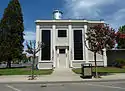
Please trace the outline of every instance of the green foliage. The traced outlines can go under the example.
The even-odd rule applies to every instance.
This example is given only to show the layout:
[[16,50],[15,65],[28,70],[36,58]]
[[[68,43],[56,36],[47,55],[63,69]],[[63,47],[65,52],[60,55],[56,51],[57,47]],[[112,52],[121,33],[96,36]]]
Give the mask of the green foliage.
[[[12,68],[10,69],[0,69],[0,75],[30,75],[31,73],[31,72],[30,68]],[[34,74],[37,75],[49,75],[54,71],[50,69],[46,70],[34,70]]]
[[23,34],[24,36],[23,31],[24,31],[23,18],[22,12],[20,4],[18,0],[11,0],[4,12],[2,20],[0,22],[0,43],[1,41],[0,48],[1,53],[0,56],[0,60],[2,61],[6,61],[8,64],[7,63],[8,67],[11,67],[11,61],[14,59],[20,59],[22,58],[23,46],[24,48],[23,43],[24,41]]
[[[125,49],[125,39],[123,38],[118,38],[117,40],[118,44],[118,48],[121,49]],[[124,34],[125,34],[125,25],[124,25],[120,27],[118,31],[119,33]]]
[[[98,72],[102,73],[106,72],[104,73],[125,73],[125,68],[120,69],[122,68],[110,67],[98,67]],[[82,72],[81,68],[76,68],[78,69],[73,69],[71,70],[77,74],[81,74]],[[92,68],[93,72],[95,72],[95,68],[94,67]]]
[[23,54],[21,62],[22,61],[24,63],[26,63],[30,61],[28,57],[27,58],[26,54]]
[[125,65],[125,59],[116,59],[116,62],[120,64],[121,65]]
[[125,25],[124,25],[119,28],[119,32],[125,34]]

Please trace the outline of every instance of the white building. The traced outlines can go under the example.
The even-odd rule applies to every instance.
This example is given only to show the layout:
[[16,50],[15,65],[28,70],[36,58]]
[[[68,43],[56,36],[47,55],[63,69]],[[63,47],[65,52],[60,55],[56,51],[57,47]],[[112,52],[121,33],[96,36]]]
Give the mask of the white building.
[[[81,63],[85,63],[90,62],[94,67],[94,63],[93,52],[89,51],[86,47],[84,43],[84,41],[86,37],[85,32],[86,34],[87,30],[90,26],[98,25],[96,24],[104,23],[104,21],[98,20],[93,21],[91,20],[64,20],[59,18],[61,17],[62,17],[60,11],[58,13],[60,13],[60,15],[58,15],[56,11],[54,13],[54,17],[57,19],[51,20],[37,20],[35,21],[36,25],[36,43],[38,47],[38,42],[43,42],[45,45],[45,47],[38,52],[40,53],[37,53],[38,59],[38,69],[43,69],[62,68],[76,68],[81,67]],[[104,50],[104,55],[97,54],[97,62],[98,66],[107,66],[107,62],[106,53]],[[58,18],[56,18],[57,16]]]

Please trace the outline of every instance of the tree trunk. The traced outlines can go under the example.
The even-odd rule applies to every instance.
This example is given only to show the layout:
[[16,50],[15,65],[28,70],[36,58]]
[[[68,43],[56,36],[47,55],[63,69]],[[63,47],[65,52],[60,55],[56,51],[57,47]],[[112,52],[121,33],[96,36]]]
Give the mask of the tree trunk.
[[95,78],[98,78],[97,66],[96,57],[96,51],[94,51],[94,55],[95,67]]
[[7,68],[11,68],[11,60],[7,60]]
[[34,67],[36,55],[35,57],[35,51],[33,54],[32,64],[31,77],[32,77],[31,80],[34,80],[35,79],[34,74]]

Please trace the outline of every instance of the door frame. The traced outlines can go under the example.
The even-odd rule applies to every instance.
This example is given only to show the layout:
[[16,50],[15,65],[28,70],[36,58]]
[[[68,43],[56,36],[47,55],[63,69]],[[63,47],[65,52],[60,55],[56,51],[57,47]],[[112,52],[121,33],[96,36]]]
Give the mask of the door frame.
[[57,63],[56,67],[59,68],[60,68],[60,66],[59,59],[60,61],[59,56],[60,52],[59,54],[59,49],[65,49],[65,53],[66,57],[65,60],[66,64],[64,68],[69,68],[69,65],[68,54],[69,56],[68,52],[68,48],[67,47],[63,48],[65,47],[60,48],[62,47],[58,48],[57,47],[56,53],[57,51],[57,56],[56,60],[57,58],[56,65]]

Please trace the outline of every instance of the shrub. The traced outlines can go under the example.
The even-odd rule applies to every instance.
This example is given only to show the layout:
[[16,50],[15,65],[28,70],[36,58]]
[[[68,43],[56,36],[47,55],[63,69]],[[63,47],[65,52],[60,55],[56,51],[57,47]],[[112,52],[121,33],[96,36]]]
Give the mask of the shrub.
[[120,65],[121,67],[125,65],[125,59],[116,59],[116,63]]

